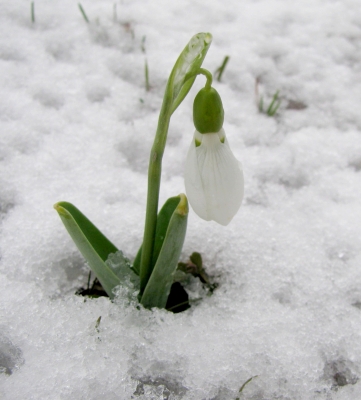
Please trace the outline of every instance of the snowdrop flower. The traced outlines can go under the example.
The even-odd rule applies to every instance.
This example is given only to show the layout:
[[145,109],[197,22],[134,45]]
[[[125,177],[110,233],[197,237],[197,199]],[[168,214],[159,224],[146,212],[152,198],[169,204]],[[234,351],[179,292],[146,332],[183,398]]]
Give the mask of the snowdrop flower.
[[207,221],[213,220],[222,225],[228,225],[239,209],[242,201],[244,189],[244,183],[242,167],[231,151],[223,127],[223,108],[221,100],[218,94],[213,88],[205,87],[197,95],[194,102],[193,116],[196,129],[187,157],[185,172],[185,187],[189,202],[198,216]]

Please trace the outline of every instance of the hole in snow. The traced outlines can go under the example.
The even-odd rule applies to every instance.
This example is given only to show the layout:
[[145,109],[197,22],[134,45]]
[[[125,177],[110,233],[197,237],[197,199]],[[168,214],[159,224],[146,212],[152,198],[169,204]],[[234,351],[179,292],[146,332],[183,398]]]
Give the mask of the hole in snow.
[[57,94],[49,92],[43,91],[34,95],[34,99],[38,101],[44,106],[48,108],[60,109],[64,104],[64,100]]
[[352,302],[352,306],[353,306],[361,310],[361,301],[357,301],[353,303]]
[[295,174],[291,174],[286,177],[280,178],[280,183],[286,187],[293,189],[299,189],[303,187],[308,185],[309,183],[307,176],[301,173],[293,173]]
[[72,57],[72,47],[71,43],[67,42],[53,41],[51,41],[48,45],[46,49],[49,54],[59,61],[70,61]]
[[15,205],[15,203],[11,202],[4,201],[4,200],[0,198],[0,221],[3,217],[4,219],[5,214],[7,214]]
[[14,345],[7,337],[0,333],[0,373],[10,375],[24,363],[21,350]]
[[295,100],[289,100],[289,101],[286,108],[292,110],[302,110],[308,107],[307,106],[307,105],[301,101]]
[[326,362],[324,369],[324,378],[332,383],[332,388],[337,390],[340,387],[345,386],[350,384],[353,385],[357,383],[359,379],[356,373],[356,366],[349,360],[341,358]]
[[361,170],[361,157],[360,159],[356,159],[350,162],[349,165],[352,168],[356,171],[357,171],[357,172]]
[[288,286],[286,286],[281,288],[271,296],[281,304],[286,305],[291,303],[292,299],[292,291],[290,287]]
[[4,48],[5,47],[0,48],[0,59],[6,61],[24,61],[25,58],[23,56],[18,50],[9,46]]
[[97,87],[89,90],[87,94],[87,97],[89,101],[94,103],[97,102],[103,102],[105,98],[109,97],[110,95],[110,93],[108,89],[107,88]]
[[[16,204],[14,200],[14,196],[10,193],[2,193],[0,197],[0,222],[10,210],[15,207]],[[5,182],[0,182],[0,186],[5,189],[6,185]]]

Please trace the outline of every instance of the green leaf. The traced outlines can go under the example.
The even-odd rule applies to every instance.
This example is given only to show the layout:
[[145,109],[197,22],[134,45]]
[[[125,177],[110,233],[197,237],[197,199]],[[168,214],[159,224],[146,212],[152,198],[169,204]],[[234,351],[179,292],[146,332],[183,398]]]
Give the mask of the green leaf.
[[[253,379],[258,377],[258,375],[254,376],[250,378],[245,382],[244,383],[239,390],[239,393],[242,393],[244,389]],[[240,400],[240,398],[238,397],[234,400]]]
[[279,93],[279,91],[276,91],[269,106],[267,110],[267,114],[270,116],[274,116],[281,104],[281,100],[278,99]]
[[[180,200],[179,196],[175,196],[167,200],[158,214],[157,221],[155,239],[152,261],[152,271],[157,260],[162,246],[164,241],[170,220]],[[133,271],[139,275],[142,250],[142,245],[139,250],[133,263]]]
[[217,73],[217,81],[220,82],[221,80],[222,75],[230,58],[227,54],[224,59],[221,65],[215,72],[216,75]]
[[119,251],[98,229],[94,224],[73,205],[67,202],[59,202],[54,205],[55,210],[57,211],[69,234],[95,274],[110,298],[114,298],[113,289],[120,284],[120,280],[111,268],[106,264],[109,254]]
[[172,113],[173,113],[187,95],[193,84],[196,78],[196,76],[203,62],[212,41],[212,35],[209,33],[199,33],[194,35],[182,52],[176,62],[170,76],[167,84],[166,93],[171,91]]
[[142,250],[142,245],[139,249],[137,254],[133,262],[133,264],[132,268],[134,272],[138,275],[139,275],[140,271],[140,266]]
[[[181,194],[175,198],[179,200],[177,206],[171,216],[162,245],[159,252],[154,268],[143,294],[140,302],[144,307],[149,308],[156,307],[161,308],[165,308],[173,281],[173,277],[176,270],[184,241],[187,226],[188,208],[188,202],[185,194]],[[169,199],[173,202],[173,198]]]

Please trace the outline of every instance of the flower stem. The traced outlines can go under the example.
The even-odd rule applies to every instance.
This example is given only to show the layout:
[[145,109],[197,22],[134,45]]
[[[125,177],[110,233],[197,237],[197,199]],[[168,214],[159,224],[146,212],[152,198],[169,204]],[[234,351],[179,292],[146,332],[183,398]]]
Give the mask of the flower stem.
[[148,188],[145,226],[143,242],[142,254],[140,266],[140,294],[141,296],[152,273],[152,266],[151,266],[155,236],[160,186],[162,165],[162,159],[167,137],[171,114],[171,110],[165,97],[159,117],[157,131],[150,155],[148,173]]
[[[148,186],[147,199],[146,216],[142,252],[140,267],[140,295],[141,297],[152,273],[152,261],[157,219],[160,184],[161,180],[162,160],[166,143],[170,119],[173,111],[171,105],[171,95],[166,95],[163,101],[162,108],[159,116],[157,129],[150,155],[148,173]],[[212,75],[207,69],[199,68],[197,72],[191,76],[202,74],[207,78],[205,88],[211,88],[212,82]],[[171,93],[167,89],[165,94]]]
[[201,74],[205,76],[207,80],[205,86],[205,88],[210,89],[212,85],[213,79],[212,73],[207,70],[202,68],[200,68],[196,75],[197,75]]

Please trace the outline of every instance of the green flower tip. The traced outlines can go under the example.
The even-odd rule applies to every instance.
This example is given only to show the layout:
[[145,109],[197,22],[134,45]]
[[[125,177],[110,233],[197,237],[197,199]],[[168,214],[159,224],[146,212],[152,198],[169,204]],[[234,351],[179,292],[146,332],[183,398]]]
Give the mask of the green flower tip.
[[193,119],[196,130],[202,134],[207,133],[214,133],[219,132],[223,125],[224,117],[224,112],[223,108],[222,101],[218,93],[214,88],[205,86],[203,89],[201,89],[195,98],[193,106]]
[[181,193],[178,197],[180,197],[180,200],[178,205],[175,211],[179,214],[183,216],[185,216],[187,215],[189,211],[188,202],[187,198],[185,194]]
[[211,43],[213,38],[211,33],[200,32],[200,33],[194,35],[191,39],[190,44],[191,46],[197,43],[200,44],[202,44],[199,42],[203,41],[206,46],[210,44]]
[[64,208],[63,210],[63,207],[61,207],[60,203],[57,203],[53,205],[53,207],[56,211],[60,213],[63,212]]
[[65,202],[59,202],[55,204],[54,203],[53,207],[58,213],[61,216],[66,218],[70,218],[70,216],[68,212],[61,204]]
[[204,37],[203,37],[205,44],[209,44],[212,40],[212,34],[210,33],[203,33]]

